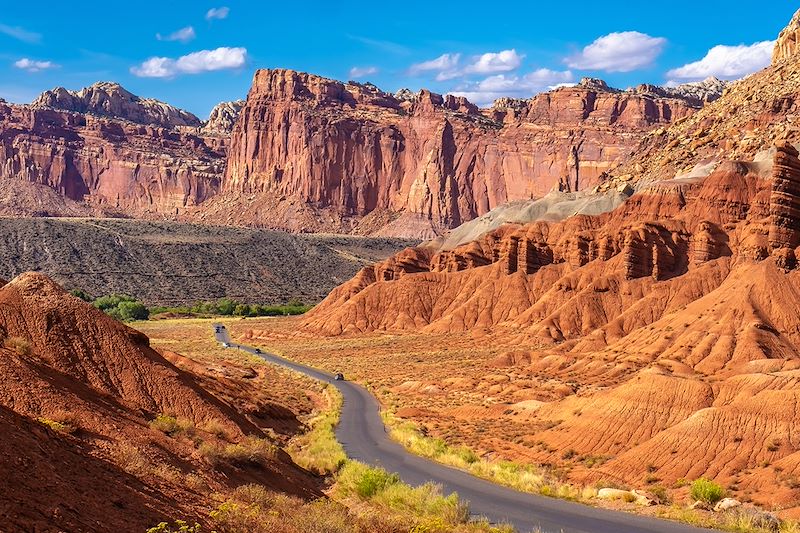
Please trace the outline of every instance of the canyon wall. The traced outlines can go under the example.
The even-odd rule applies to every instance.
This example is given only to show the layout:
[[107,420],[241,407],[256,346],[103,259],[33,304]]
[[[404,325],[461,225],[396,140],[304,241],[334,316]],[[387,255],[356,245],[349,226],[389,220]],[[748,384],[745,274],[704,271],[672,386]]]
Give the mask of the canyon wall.
[[137,97],[115,83],[101,82],[76,92],[58,88],[42,93],[31,105],[0,104],[0,214],[16,216],[114,216],[148,218],[177,218],[218,193],[220,186],[230,130],[241,106],[235,102],[219,104],[209,121],[204,123],[192,114],[156,100]]
[[[343,83],[289,70],[258,70],[240,119],[233,130],[222,195],[205,208],[205,216],[235,223],[251,223],[294,230],[376,231],[375,225],[390,225],[392,234],[411,232],[416,237],[429,237],[456,226],[509,201],[539,197],[554,188],[574,191],[593,187],[603,180],[604,173],[627,157],[651,128],[688,116],[694,110],[685,99],[613,90],[597,80],[587,80],[578,86],[545,93],[528,100],[500,100],[492,109],[480,110],[461,97],[436,95],[431,92],[387,94],[368,84]],[[232,205],[253,204],[252,208],[233,213]],[[296,216],[301,208],[308,216]],[[286,204],[298,206],[288,211]]]

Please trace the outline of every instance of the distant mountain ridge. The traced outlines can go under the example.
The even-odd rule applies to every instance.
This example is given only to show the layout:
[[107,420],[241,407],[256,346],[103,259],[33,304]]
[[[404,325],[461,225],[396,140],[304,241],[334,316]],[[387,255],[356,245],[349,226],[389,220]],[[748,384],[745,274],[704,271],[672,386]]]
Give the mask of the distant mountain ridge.
[[[42,93],[30,105],[0,104],[0,179],[15,178],[0,187],[0,214],[15,216],[118,216],[265,227],[300,232],[354,233],[429,239],[510,201],[541,197],[552,189],[574,192],[597,186],[608,172],[624,162],[650,130],[690,114],[719,96],[727,84],[714,80],[672,88],[642,86],[622,92],[592,78],[527,99],[498,99],[491,108],[481,109],[462,97],[401,89],[394,96],[369,83],[344,83],[296,71],[268,70],[257,72],[248,99],[217,104],[206,122],[191,113],[151,98],[141,98],[114,82],[99,82],[74,92],[60,87]],[[235,128],[241,112],[249,115],[239,131]],[[29,201],[16,201],[16,189]]]

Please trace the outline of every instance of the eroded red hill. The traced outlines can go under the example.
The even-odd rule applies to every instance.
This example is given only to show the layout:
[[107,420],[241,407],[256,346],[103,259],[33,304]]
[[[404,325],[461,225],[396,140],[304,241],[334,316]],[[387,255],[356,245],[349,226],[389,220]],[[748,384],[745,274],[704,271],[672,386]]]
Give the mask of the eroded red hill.
[[[287,454],[269,442],[266,431],[273,425],[280,431],[288,426],[287,413],[272,419],[267,412],[256,418],[206,391],[195,376],[173,365],[151,347],[146,336],[116,321],[69,294],[43,275],[26,273],[0,288],[0,408],[4,427],[1,460],[13,474],[0,479],[0,503],[6,526],[14,530],[79,530],[83,531],[144,530],[160,521],[185,518],[202,520],[213,507],[213,492],[223,492],[244,483],[258,483],[279,491],[308,498],[321,495],[312,476],[292,463]],[[213,450],[248,442],[261,442],[265,451],[254,460],[228,459]],[[169,415],[165,426],[152,427],[150,422],[160,415]]]

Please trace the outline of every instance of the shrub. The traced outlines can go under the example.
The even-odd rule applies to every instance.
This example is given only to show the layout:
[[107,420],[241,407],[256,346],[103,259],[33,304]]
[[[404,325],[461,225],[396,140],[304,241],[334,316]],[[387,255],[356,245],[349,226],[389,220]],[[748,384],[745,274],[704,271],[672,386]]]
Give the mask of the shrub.
[[194,428],[194,424],[190,420],[182,418],[177,418],[173,416],[162,414],[160,414],[148,424],[152,429],[160,431],[170,436],[176,435],[180,433],[190,433]]
[[368,499],[374,496],[379,492],[394,484],[399,483],[399,477],[395,474],[391,474],[380,468],[372,467],[356,462],[349,462],[340,471],[337,476],[337,489],[345,495],[350,495],[354,494],[363,499]]
[[69,434],[75,433],[80,428],[80,421],[78,417],[68,411],[62,410],[58,410],[51,413],[46,417],[41,417],[36,419],[41,423],[60,433]]
[[95,299],[93,305],[107,314],[121,321],[146,320],[149,316],[149,310],[140,302],[131,296],[114,294],[113,295],[105,296]]
[[181,520],[177,520],[174,525],[170,525],[166,522],[160,522],[157,526],[148,529],[146,533],[201,533],[201,526],[195,522],[193,525]]
[[701,478],[692,482],[690,492],[691,497],[696,500],[712,505],[716,503],[722,499],[724,495],[724,489],[719,485],[705,478]]
[[48,426],[53,430],[59,433],[67,434],[71,434],[75,432],[77,428],[45,417],[41,417],[36,420],[44,425]]
[[213,463],[225,462],[243,465],[260,465],[265,466],[277,458],[278,448],[267,439],[262,439],[257,437],[249,436],[238,443],[234,444],[220,445],[208,443],[203,443],[199,450],[201,454],[207,458]]
[[69,293],[76,297],[86,302],[87,302],[91,303],[94,299],[81,289],[74,289]]
[[11,338],[6,338],[3,342],[4,347],[10,350],[14,351],[18,354],[24,356],[30,355],[32,351],[32,347],[30,341],[21,337],[9,337]]
[[117,312],[121,321],[146,320],[149,318],[149,310],[140,302],[132,302],[121,302],[117,308]]
[[374,496],[379,492],[385,489],[389,486],[399,482],[399,477],[395,474],[391,474],[382,469],[374,468],[368,468],[363,471],[361,476],[357,481],[355,485],[355,492],[363,499],[367,499]]
[[215,418],[207,421],[201,426],[200,426],[202,430],[214,435],[220,438],[227,439],[227,435],[228,431],[224,423],[220,420]]
[[660,505],[668,505],[672,503],[671,499],[668,492],[666,488],[660,485],[657,485],[649,489],[655,497]]

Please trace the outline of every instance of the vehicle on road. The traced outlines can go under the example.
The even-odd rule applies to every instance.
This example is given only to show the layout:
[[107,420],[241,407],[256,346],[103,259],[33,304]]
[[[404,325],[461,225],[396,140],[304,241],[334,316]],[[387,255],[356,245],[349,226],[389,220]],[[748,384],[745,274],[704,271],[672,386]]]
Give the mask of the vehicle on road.
[[336,373],[334,379],[337,381],[343,381],[344,379],[344,375],[340,372],[338,373]]
[[222,344],[223,348],[229,348],[230,346],[230,344],[226,342],[225,342],[223,343]]
[[259,354],[259,355],[263,353],[261,349],[260,348],[256,348],[255,350],[255,354]]

